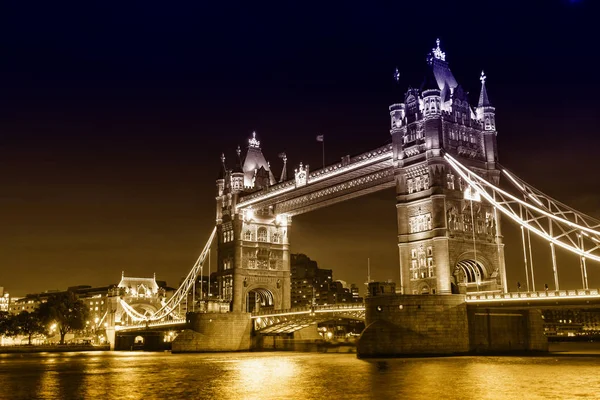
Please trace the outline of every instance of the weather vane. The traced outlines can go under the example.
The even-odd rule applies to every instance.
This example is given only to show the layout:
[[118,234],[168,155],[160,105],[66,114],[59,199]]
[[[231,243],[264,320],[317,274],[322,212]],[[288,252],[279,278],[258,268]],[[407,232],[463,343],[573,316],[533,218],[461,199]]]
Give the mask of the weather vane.
[[483,70],[482,70],[480,78],[480,81],[483,83],[481,84],[485,84],[486,76]]

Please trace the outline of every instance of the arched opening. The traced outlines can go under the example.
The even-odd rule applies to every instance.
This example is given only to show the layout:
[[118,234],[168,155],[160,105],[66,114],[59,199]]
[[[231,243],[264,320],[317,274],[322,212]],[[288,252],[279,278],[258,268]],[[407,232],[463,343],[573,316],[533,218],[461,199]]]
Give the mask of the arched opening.
[[259,288],[251,290],[247,293],[246,300],[246,311],[251,312],[260,311],[261,309],[270,308],[274,308],[274,300],[273,293],[266,289]]
[[144,337],[142,336],[136,336],[134,340],[134,345],[140,345],[144,344]]
[[486,269],[480,262],[470,259],[467,259],[457,262],[453,276],[455,282],[453,284],[457,289],[453,288],[453,292],[463,293],[479,291],[479,286],[486,280]]

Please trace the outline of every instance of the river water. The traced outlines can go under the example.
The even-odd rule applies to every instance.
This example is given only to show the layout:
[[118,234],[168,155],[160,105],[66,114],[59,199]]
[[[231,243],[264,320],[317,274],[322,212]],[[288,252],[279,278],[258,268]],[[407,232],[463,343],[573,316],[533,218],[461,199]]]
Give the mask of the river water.
[[84,352],[80,353],[0,354],[0,399],[243,399],[479,399],[600,399],[600,355],[569,355],[534,357],[460,357],[360,360],[353,354],[292,353],[285,352],[249,353],[183,354],[130,352]]

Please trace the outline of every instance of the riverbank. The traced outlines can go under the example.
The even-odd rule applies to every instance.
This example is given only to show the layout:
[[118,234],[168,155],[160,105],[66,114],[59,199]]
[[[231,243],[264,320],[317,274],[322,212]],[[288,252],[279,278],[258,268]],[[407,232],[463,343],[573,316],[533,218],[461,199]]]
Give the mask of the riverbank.
[[24,345],[22,346],[0,346],[0,354],[19,354],[51,352],[57,353],[68,352],[77,352],[100,351],[106,351],[110,350],[110,345],[100,345],[96,346],[92,345]]

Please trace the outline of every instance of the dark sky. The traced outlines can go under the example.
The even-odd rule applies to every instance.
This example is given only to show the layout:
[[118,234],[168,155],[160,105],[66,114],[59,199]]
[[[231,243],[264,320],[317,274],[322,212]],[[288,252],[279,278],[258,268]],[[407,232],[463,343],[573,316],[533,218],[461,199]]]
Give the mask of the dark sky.
[[[490,99],[497,109],[498,138],[501,162],[536,187],[589,214],[600,217],[599,119],[598,11],[592,0],[547,0],[541,1],[381,2],[280,2],[268,5],[257,2],[103,2],[64,6],[51,2],[4,2],[0,8],[0,269],[0,285],[15,295],[82,284],[101,285],[118,282],[122,269],[127,275],[156,276],[175,286],[192,265],[209,234],[215,216],[215,184],[221,151],[232,159],[236,145],[244,145],[254,129],[277,176],[281,167],[276,155],[285,150],[292,168],[302,161],[318,167],[322,155],[315,134],[326,136],[326,157],[329,162],[382,145],[389,140],[388,104],[401,101],[408,85],[418,86],[423,75],[426,56],[439,36],[453,72],[475,103],[479,92],[479,73],[485,69]],[[366,281],[366,262],[370,256],[373,279],[398,278],[394,191],[389,190],[294,218],[291,234],[292,251],[308,253],[321,267],[334,269],[334,278],[359,283]],[[505,228],[510,286],[524,279],[520,250],[509,227]],[[563,258],[558,270],[571,288],[580,285],[577,259]],[[551,281],[547,259],[542,254],[536,264],[542,280]],[[589,264],[591,285],[600,286],[599,265]],[[398,85],[391,79],[396,66],[402,75]]]

